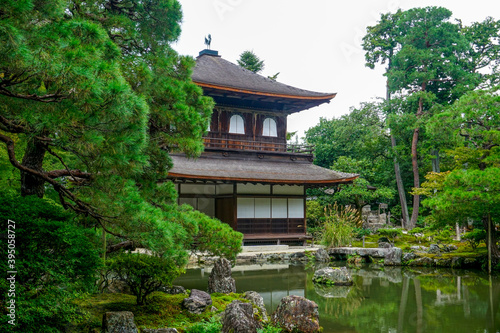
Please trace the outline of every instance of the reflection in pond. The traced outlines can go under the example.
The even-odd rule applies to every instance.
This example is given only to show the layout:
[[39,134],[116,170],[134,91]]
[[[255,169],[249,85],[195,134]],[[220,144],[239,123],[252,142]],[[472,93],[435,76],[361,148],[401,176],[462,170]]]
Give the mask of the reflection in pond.
[[[272,312],[278,305],[282,297],[289,295],[303,296],[314,301],[319,305],[320,321],[325,333],[334,332],[444,332],[462,333],[477,332],[500,333],[500,277],[489,277],[481,273],[463,270],[387,267],[372,264],[350,270],[354,281],[354,286],[333,287],[319,286],[312,284],[312,278],[315,268],[298,265],[280,264],[276,265],[257,265],[237,266],[232,269],[238,292],[253,290],[259,292],[263,297],[268,312]],[[195,288],[206,290],[210,269],[191,269],[175,282],[189,289]]]

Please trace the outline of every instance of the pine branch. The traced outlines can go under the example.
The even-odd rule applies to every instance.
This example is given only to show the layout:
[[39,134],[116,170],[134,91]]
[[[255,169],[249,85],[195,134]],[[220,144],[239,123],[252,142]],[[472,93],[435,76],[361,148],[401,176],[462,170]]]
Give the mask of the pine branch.
[[[111,217],[102,215],[95,210],[95,208],[79,199],[68,189],[49,176],[47,172],[43,172],[29,168],[21,164],[17,159],[15,155],[15,145],[13,140],[9,137],[0,133],[0,141],[6,144],[9,160],[12,165],[21,171],[25,172],[42,179],[46,182],[52,185],[54,189],[58,192],[61,203],[64,208],[73,210],[75,213],[86,216],[90,216],[95,219],[106,232],[117,237],[124,239],[129,239],[128,237],[114,232],[105,227],[105,222]],[[73,203],[68,202],[70,199]]]

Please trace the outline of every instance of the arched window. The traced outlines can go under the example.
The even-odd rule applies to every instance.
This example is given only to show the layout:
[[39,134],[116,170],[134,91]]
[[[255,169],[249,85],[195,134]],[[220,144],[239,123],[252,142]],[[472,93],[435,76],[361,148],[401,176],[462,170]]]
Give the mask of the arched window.
[[263,123],[263,136],[277,137],[277,129],[276,122],[274,119],[270,118],[266,118]]
[[233,115],[232,117],[231,115],[230,122],[229,133],[240,134],[245,134],[244,125],[244,121],[242,116],[240,115]]

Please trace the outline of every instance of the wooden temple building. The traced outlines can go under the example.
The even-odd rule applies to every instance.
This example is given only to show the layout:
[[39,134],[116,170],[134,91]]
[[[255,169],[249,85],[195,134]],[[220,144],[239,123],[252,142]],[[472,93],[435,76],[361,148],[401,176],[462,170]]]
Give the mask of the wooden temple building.
[[198,159],[190,159],[181,154],[171,154],[174,165],[168,176],[176,185],[179,195],[179,204],[188,204],[200,211],[231,225],[234,229],[244,234],[244,244],[273,244],[303,242],[306,238],[306,188],[313,186],[332,186],[353,181],[358,175],[337,172],[314,165],[312,147],[287,144],[287,116],[330,101],[336,94],[312,92],[286,85],[247,70],[220,57],[217,51],[204,50],[198,55],[192,78],[216,103],[206,137],[204,138],[205,150]]

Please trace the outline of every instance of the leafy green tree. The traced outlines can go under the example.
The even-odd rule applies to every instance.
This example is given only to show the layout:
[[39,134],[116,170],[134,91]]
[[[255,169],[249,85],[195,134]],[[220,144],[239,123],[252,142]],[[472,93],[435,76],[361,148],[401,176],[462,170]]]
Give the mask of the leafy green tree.
[[[91,4],[80,1],[9,1],[2,5],[0,16],[0,52],[6,56],[0,59],[0,137],[11,165],[20,171],[21,194],[43,197],[46,191],[56,192],[63,206],[81,214],[83,223],[88,226],[96,225],[115,237],[111,242],[121,241],[143,246],[151,246],[153,250],[172,255],[179,252],[186,243],[175,238],[183,237],[182,214],[173,205],[176,195],[172,182],[163,182],[171,165],[168,153],[177,149],[193,157],[203,150],[202,138],[214,104],[190,78],[194,59],[176,54],[169,45],[179,37],[181,12],[178,1],[101,1]],[[25,147],[21,154],[18,147]]]
[[[259,60],[261,59],[252,51],[247,50],[240,54],[240,58],[237,61],[238,65],[255,73],[259,73],[264,69],[265,65],[263,60]],[[274,75],[272,79],[275,80],[277,77],[278,73]]]
[[[497,23],[491,20],[475,24],[469,28],[462,27],[459,23],[450,22],[451,12],[445,8],[435,7],[411,9],[407,11],[384,15],[378,25],[368,28],[368,34],[363,41],[366,52],[367,65],[373,68],[377,62],[389,62],[386,74],[388,81],[388,94],[396,93],[415,105],[414,112],[417,120],[414,127],[411,148],[414,187],[420,186],[417,144],[424,126],[422,126],[424,116],[434,103],[450,103],[469,90],[473,89],[490,78],[478,70],[492,64],[498,51],[496,43],[491,43],[498,35]],[[420,197],[416,193],[413,197],[413,210],[410,226],[414,226],[418,217]]]
[[[376,186],[390,184],[393,177],[388,167],[390,163],[388,148],[389,142],[388,138],[385,134],[385,126],[381,111],[381,106],[375,103],[365,103],[358,109],[352,109],[349,114],[329,120],[321,118],[320,123],[306,132],[306,143],[315,145],[315,164],[329,168],[334,164],[339,163],[336,170],[357,173],[368,180]],[[346,158],[341,163],[339,161],[342,157]],[[349,161],[349,165],[344,164]]]
[[[147,1],[127,0],[120,1],[100,0],[95,2],[54,0],[50,1],[33,0],[2,2],[0,10],[0,87],[0,167],[2,171],[1,184],[7,183],[25,196],[47,197],[55,195],[65,209],[71,209],[79,215],[73,221],[87,228],[100,227],[108,237],[107,253],[123,248],[146,247],[157,256],[175,263],[174,274],[187,262],[188,252],[193,246],[195,236],[215,230],[220,223],[216,220],[200,221],[199,215],[177,208],[175,186],[165,180],[171,165],[170,152],[183,152],[190,156],[197,156],[203,149],[202,135],[210,118],[213,103],[190,78],[195,62],[192,57],[178,55],[169,45],[179,38],[182,14],[179,2],[174,0]],[[242,238],[240,233],[222,228],[227,239],[212,239],[206,246],[232,258],[241,247],[235,243]],[[221,243],[226,241],[232,245],[223,252]],[[163,268],[170,271],[171,265]]]
[[376,187],[370,186],[366,180],[362,178],[359,178],[353,181],[353,184],[343,184],[339,186],[339,190],[332,196],[332,200],[344,205],[353,205],[361,218],[362,207],[368,204],[379,202],[386,202],[392,199],[395,194],[395,190],[385,187]]
[[441,127],[453,128],[456,146],[447,153],[454,157],[456,164],[454,170],[438,174],[430,174],[426,177],[428,181],[422,184],[422,189],[415,190],[430,197],[423,203],[433,210],[435,215],[445,221],[455,222],[467,217],[482,221],[484,227],[490,235],[487,241],[494,261],[500,261],[500,251],[497,245],[497,237],[493,227],[500,219],[500,117],[498,111],[500,107],[500,98],[497,89],[489,91],[476,91],[465,95],[442,113],[435,115],[428,124],[429,131],[438,131]]
[[168,258],[146,254],[134,253],[132,254],[121,254],[112,258],[109,264],[111,270],[116,274],[116,278],[124,282],[129,286],[132,293],[136,296],[137,304],[142,305],[146,303],[148,294],[149,295],[163,286],[171,286],[173,280],[183,271],[173,261]]

